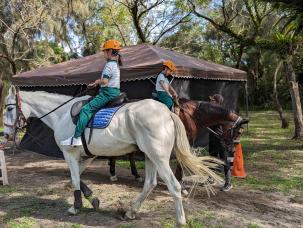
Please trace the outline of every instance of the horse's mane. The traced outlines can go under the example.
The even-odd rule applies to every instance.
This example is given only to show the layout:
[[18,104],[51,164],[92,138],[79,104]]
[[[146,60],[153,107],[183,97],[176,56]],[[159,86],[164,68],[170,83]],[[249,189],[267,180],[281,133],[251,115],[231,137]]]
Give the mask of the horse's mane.
[[179,103],[183,103],[182,104],[187,102],[191,100],[184,98],[179,98]]
[[186,99],[187,98],[180,98],[179,101],[180,106],[183,107],[181,106],[186,106],[191,104],[191,105],[199,103],[199,101]]
[[230,110],[216,104],[214,104],[208,101],[203,101],[191,100],[183,98],[179,98],[179,103],[181,108],[181,112],[183,107],[186,110],[193,110],[196,108],[194,116],[198,118],[206,125],[212,125],[211,121],[212,122],[216,122],[218,120],[222,120],[226,119],[228,114],[229,114]]

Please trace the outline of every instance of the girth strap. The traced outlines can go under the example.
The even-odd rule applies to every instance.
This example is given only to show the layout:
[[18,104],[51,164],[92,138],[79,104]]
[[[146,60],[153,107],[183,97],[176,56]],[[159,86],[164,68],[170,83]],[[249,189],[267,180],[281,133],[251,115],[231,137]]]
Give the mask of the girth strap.
[[[89,135],[88,144],[90,144],[93,132],[93,127],[91,127],[89,131]],[[95,112],[92,117],[91,120],[93,122],[95,118],[96,112]]]
[[89,150],[87,146],[86,139],[85,140],[85,135],[84,132],[81,136],[81,138],[83,146],[85,152],[88,157],[94,157],[94,156]]

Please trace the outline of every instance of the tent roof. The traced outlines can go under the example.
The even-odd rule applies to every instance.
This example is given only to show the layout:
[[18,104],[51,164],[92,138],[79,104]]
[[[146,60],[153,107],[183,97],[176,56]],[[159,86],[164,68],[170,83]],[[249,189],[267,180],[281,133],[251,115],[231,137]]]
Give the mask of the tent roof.
[[[246,81],[246,72],[236,69],[207,61],[195,58],[148,44],[141,44],[137,45],[125,47],[120,51],[123,58],[123,66],[121,66],[121,81],[128,81],[139,80],[156,77],[161,70],[163,60],[168,59],[172,60],[177,65],[177,71],[175,75],[178,78],[190,78],[218,80]],[[93,81],[99,77],[106,62],[102,52],[93,55],[41,68],[15,75],[12,80],[14,85],[23,86],[51,86],[70,85],[87,84]]]

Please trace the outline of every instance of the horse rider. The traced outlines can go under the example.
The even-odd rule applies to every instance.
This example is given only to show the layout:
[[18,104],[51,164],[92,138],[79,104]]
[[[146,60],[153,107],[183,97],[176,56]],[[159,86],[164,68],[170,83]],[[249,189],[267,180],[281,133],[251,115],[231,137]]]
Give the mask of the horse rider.
[[164,104],[171,110],[171,109],[173,105],[173,99],[177,99],[177,94],[170,84],[170,82],[168,79],[169,75],[170,76],[175,72],[176,68],[174,63],[170,60],[165,60],[163,63],[163,68],[162,72],[158,75],[156,82],[156,86],[157,98],[160,102]]
[[[209,152],[210,156],[216,157],[220,156],[218,157],[225,162],[224,169],[225,179],[225,183],[223,187],[220,189],[223,191],[228,191],[232,189],[231,179],[230,166],[230,165],[227,159],[228,155],[228,151],[225,144],[224,139],[221,137],[219,138],[211,133],[209,137]],[[216,105],[222,106],[224,101],[224,99],[222,95],[218,94],[213,94],[215,95],[209,96],[209,102]],[[219,134],[223,134],[223,130],[221,125],[216,125],[211,127],[210,127],[213,131]],[[211,183],[213,182],[212,177],[207,180]]]
[[120,43],[116,40],[111,39],[105,42],[101,50],[103,51],[105,59],[108,60],[102,72],[101,77],[94,82],[88,85],[90,87],[95,87],[99,85],[101,86],[98,95],[87,104],[82,107],[78,121],[75,130],[74,135],[65,140],[61,141],[60,145],[82,146],[81,136],[90,120],[95,112],[96,112],[120,94],[120,70],[119,66],[122,65],[121,58],[119,52],[121,49]]

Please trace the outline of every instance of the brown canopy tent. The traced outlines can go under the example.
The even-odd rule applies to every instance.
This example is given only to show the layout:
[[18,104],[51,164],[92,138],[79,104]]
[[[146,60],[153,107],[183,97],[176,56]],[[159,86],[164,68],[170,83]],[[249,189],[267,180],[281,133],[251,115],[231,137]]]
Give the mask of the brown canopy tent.
[[[123,59],[123,65],[121,68],[121,81],[123,82],[146,79],[156,77],[161,70],[163,60],[168,59],[172,60],[177,65],[177,71],[175,75],[178,78],[193,78],[200,79],[221,80],[246,81],[246,72],[229,67],[202,60],[147,44],[140,44],[123,48],[121,52]],[[100,76],[100,73],[106,62],[103,56],[103,53],[97,53],[97,54],[82,58],[22,73],[13,77],[13,83],[18,86],[51,86],[74,85],[87,84]]]
[[[169,59],[176,63],[177,69],[172,85],[176,90],[180,97],[197,100],[206,100],[208,96],[218,92],[223,95],[225,99],[224,105],[231,109],[236,110],[238,105],[238,97],[240,89],[246,81],[246,72],[229,67],[202,60],[147,44],[140,44],[123,48],[121,52],[123,59],[123,65],[121,68],[121,90],[127,93],[130,99],[139,99],[150,98],[154,87],[153,82],[162,69],[162,64],[163,60]],[[20,87],[21,90],[41,90],[71,95],[75,95],[86,88],[87,84],[100,77],[101,71],[106,62],[101,52],[97,54],[26,72],[13,76],[13,84]],[[30,125],[28,131],[31,134],[26,134],[23,139],[21,145],[26,148],[31,150],[53,156],[63,156],[53,138],[53,132],[41,122],[37,120],[33,120]],[[206,130],[201,132],[198,140],[194,145],[206,145],[208,141],[208,133]]]

